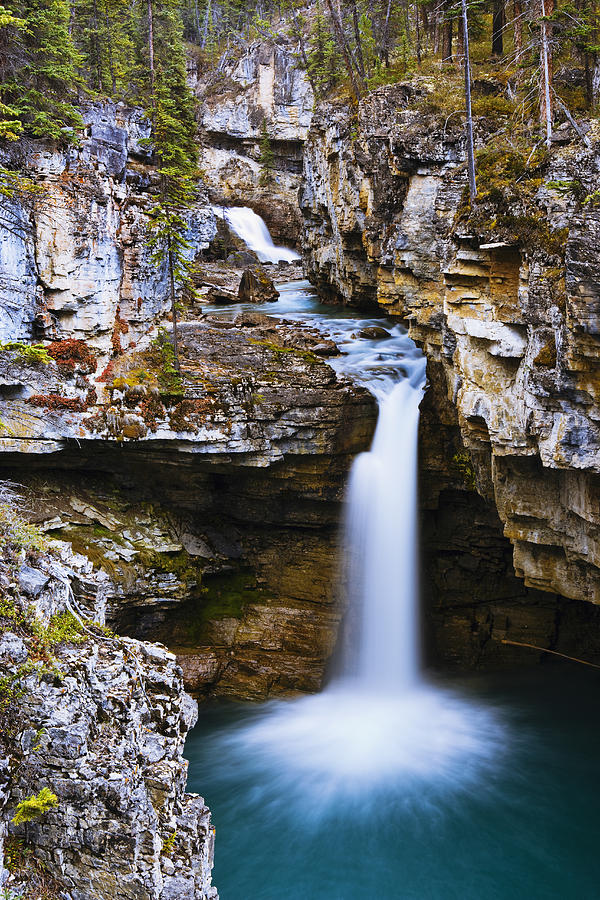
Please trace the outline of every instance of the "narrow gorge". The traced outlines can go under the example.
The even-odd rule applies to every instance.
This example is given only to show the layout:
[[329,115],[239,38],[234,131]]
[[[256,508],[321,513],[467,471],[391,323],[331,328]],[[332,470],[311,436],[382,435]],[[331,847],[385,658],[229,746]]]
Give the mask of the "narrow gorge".
[[[600,79],[594,50],[572,47],[556,3],[553,119],[546,134],[531,100],[539,50],[490,57],[483,44],[498,26],[490,2],[468,26],[476,45],[470,72],[462,23],[452,58],[452,12],[389,2],[386,15],[367,3],[251,4],[212,2],[107,1],[103,25],[96,5],[59,0],[50,32],[32,3],[10,1],[0,9],[0,884],[5,900],[313,900],[592,897],[597,881],[592,808],[600,636],[600,199]],[[38,52],[71,66],[74,87],[59,86],[43,67],[22,101],[11,71]],[[467,118],[474,118],[476,192],[469,194]],[[525,15],[534,49],[546,26],[532,8]],[[460,66],[467,66],[473,106],[465,115]]]

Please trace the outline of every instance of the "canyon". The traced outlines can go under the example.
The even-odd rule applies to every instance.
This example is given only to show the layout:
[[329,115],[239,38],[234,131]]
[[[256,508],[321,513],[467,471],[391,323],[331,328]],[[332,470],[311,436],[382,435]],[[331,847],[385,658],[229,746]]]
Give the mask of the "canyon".
[[[420,429],[420,522],[426,658],[435,668],[506,670],[547,659],[540,647],[594,662],[600,650],[600,412],[598,404],[600,208],[591,201],[600,166],[598,121],[581,137],[566,128],[539,165],[524,166],[522,195],[509,196],[481,166],[482,213],[465,208],[464,136],[458,121],[427,110],[432,83],[420,78],[376,89],[354,109],[341,99],[315,106],[311,86],[285,45],[253,44],[210,82],[190,58],[189,79],[199,98],[200,190],[188,222],[189,258],[197,263],[201,300],[186,309],[180,327],[181,378],[174,377],[167,348],[172,329],[167,268],[154,263],[146,239],[151,187],[157,177],[148,145],[149,123],[140,110],[110,101],[83,105],[85,128],[79,146],[65,150],[37,140],[3,150],[1,164],[26,173],[32,184],[7,196],[0,231],[0,378],[0,477],[24,485],[29,519],[58,544],[60,559],[17,557],[1,573],[17,599],[36,603],[47,620],[69,609],[70,591],[88,619],[121,635],[118,640],[99,636],[60,651],[65,690],[49,677],[28,676],[29,698],[11,742],[0,788],[4,837],[17,797],[51,779],[61,805],[28,835],[36,853],[67,886],[71,900],[84,900],[89,872],[98,897],[216,898],[210,879],[214,833],[202,797],[185,793],[184,737],[195,720],[195,698],[266,699],[274,695],[318,691],[327,675],[343,616],[335,589],[340,514],[350,462],[371,442],[378,413],[373,395],[327,364],[340,352],[317,328],[245,310],[226,317],[209,296],[216,286],[235,299],[243,268],[228,253],[245,249],[217,212],[225,206],[248,206],[264,218],[275,241],[301,250],[304,271],[321,300],[401,322],[428,360]],[[32,652],[5,634],[0,649],[1,665],[14,674]],[[261,179],[260,141],[265,122],[276,159],[271,179]],[[119,788],[101,766],[106,753],[119,760]],[[272,266],[262,271],[281,286],[296,269]],[[49,844],[49,828],[65,830],[60,848]],[[482,120],[476,136],[483,149],[491,127]],[[24,746],[28,755],[27,783],[19,767]],[[47,355],[22,350],[42,341]]]

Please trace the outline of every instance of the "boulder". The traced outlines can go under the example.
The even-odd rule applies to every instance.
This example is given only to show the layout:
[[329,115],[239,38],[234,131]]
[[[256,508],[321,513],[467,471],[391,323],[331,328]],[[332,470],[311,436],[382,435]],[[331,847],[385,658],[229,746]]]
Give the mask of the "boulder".
[[238,250],[228,255],[226,262],[227,264],[237,268],[243,268],[256,265],[259,263],[259,258],[253,251],[247,250]]
[[381,326],[370,326],[363,328],[358,332],[357,337],[367,339],[376,340],[385,339],[391,337],[391,333]]
[[246,269],[243,273],[238,292],[239,300],[243,302],[258,303],[273,301],[277,300],[279,295],[273,283],[261,266],[253,266]]

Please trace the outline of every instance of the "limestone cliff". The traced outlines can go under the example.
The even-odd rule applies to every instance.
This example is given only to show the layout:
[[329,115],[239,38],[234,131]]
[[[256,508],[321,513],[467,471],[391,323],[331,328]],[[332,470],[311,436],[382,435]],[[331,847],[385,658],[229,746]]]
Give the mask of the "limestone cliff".
[[[587,127],[585,143],[567,127],[559,129],[548,157],[514,158],[521,169],[502,181],[511,153],[504,148],[499,160],[487,151],[485,122],[478,122],[480,198],[471,215],[466,204],[463,134],[455,117],[449,121],[423,111],[429,85],[419,81],[377,90],[360,104],[356,118],[340,103],[326,106],[315,116],[306,147],[301,205],[304,219],[305,263],[323,298],[377,305],[409,322],[411,335],[427,352],[431,387],[424,414],[424,503],[436,507],[442,490],[473,488],[497,510],[505,536],[512,542],[515,573],[531,588],[573,599],[600,602],[600,443],[597,366],[600,347],[600,293],[597,251],[600,241],[600,211],[594,197],[600,164],[600,137],[596,123]],[[555,641],[555,626],[548,621],[537,637]]]
[[[149,123],[140,110],[109,102],[90,104],[81,111],[86,126],[79,145],[63,150],[39,141],[5,147],[0,155],[1,164],[28,177],[30,184],[12,186],[12,196],[4,197],[0,221],[0,340],[67,337],[85,340],[102,353],[136,344],[168,308],[167,271],[153,264],[147,244],[147,215],[152,205],[150,190],[157,178],[148,146]],[[200,192],[198,204],[189,215],[189,243],[192,257],[207,247],[217,232],[215,218],[205,196]]]
[[[251,44],[239,59],[225,60],[217,73],[206,74],[198,70],[192,57],[190,61],[190,78],[200,102],[200,121],[201,165],[207,176],[213,201],[229,205],[250,206],[265,219],[276,242],[291,245],[298,244],[300,225],[297,196],[301,181],[303,148],[312,116],[314,97],[305,72],[298,66],[293,49],[281,36],[277,43],[264,42]],[[264,125],[274,157],[273,169],[267,178],[261,168],[259,148]]]

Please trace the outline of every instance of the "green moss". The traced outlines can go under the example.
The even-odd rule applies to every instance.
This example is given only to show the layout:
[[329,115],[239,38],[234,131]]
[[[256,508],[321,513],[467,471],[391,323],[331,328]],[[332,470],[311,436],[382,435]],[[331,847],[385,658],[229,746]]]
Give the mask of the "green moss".
[[304,351],[294,348],[290,348],[282,346],[270,341],[254,339],[250,339],[250,343],[263,347],[271,352],[279,354],[289,354],[294,355],[310,363],[314,363],[319,361],[319,358],[313,353],[309,351]]
[[174,574],[181,580],[189,584],[193,582],[200,586],[202,579],[202,564],[197,557],[193,557],[184,550],[174,553],[160,552],[143,549],[137,555],[136,560],[146,568],[165,573]]
[[[478,191],[475,202],[471,204],[465,195],[454,225],[460,224],[491,240],[501,240],[520,245],[530,251],[543,250],[551,256],[564,257],[568,232],[566,228],[553,230],[549,226],[547,216],[537,203],[536,195],[543,182],[543,172],[548,159],[547,150],[540,148],[497,147],[480,151],[476,154],[477,183]],[[570,190],[577,193],[577,185],[573,182],[568,185]],[[551,187],[559,183],[549,182],[547,186]]]
[[32,365],[47,365],[54,361],[43,344],[29,344],[22,342],[12,341],[5,343],[0,343],[0,352],[13,352],[22,361]]
[[470,491],[477,491],[477,481],[475,472],[470,454],[467,450],[461,450],[454,455],[452,459],[452,466],[454,470],[462,479],[466,487]]
[[123,375],[115,377],[111,386],[113,389],[124,390],[128,388],[142,386],[152,386],[157,384],[157,377],[155,373],[152,373],[145,369],[138,367],[127,372]]
[[472,112],[474,116],[484,116],[496,119],[500,116],[511,116],[515,110],[515,103],[504,96],[500,95],[492,95],[486,96],[473,97],[472,102]]
[[241,619],[247,606],[252,603],[266,603],[273,595],[258,585],[255,574],[250,570],[245,569],[239,571],[207,576],[204,577],[202,594],[183,606],[181,620],[186,631],[185,643],[191,646],[198,646],[203,644],[207,625],[212,621],[217,621],[228,618]]
[[34,620],[31,625],[32,632],[45,652],[51,651],[62,643],[77,644],[85,642],[87,635],[79,622],[71,612],[67,611],[51,617],[47,625],[43,624],[38,620]]
[[44,533],[35,525],[29,523],[23,518],[14,502],[0,504],[0,549],[7,549],[35,551],[40,552],[48,549],[48,540]]
[[165,397],[180,398],[184,394],[182,378],[175,366],[175,352],[170,337],[164,329],[159,329],[157,338],[152,342],[150,354],[158,369],[157,375],[160,394]]

